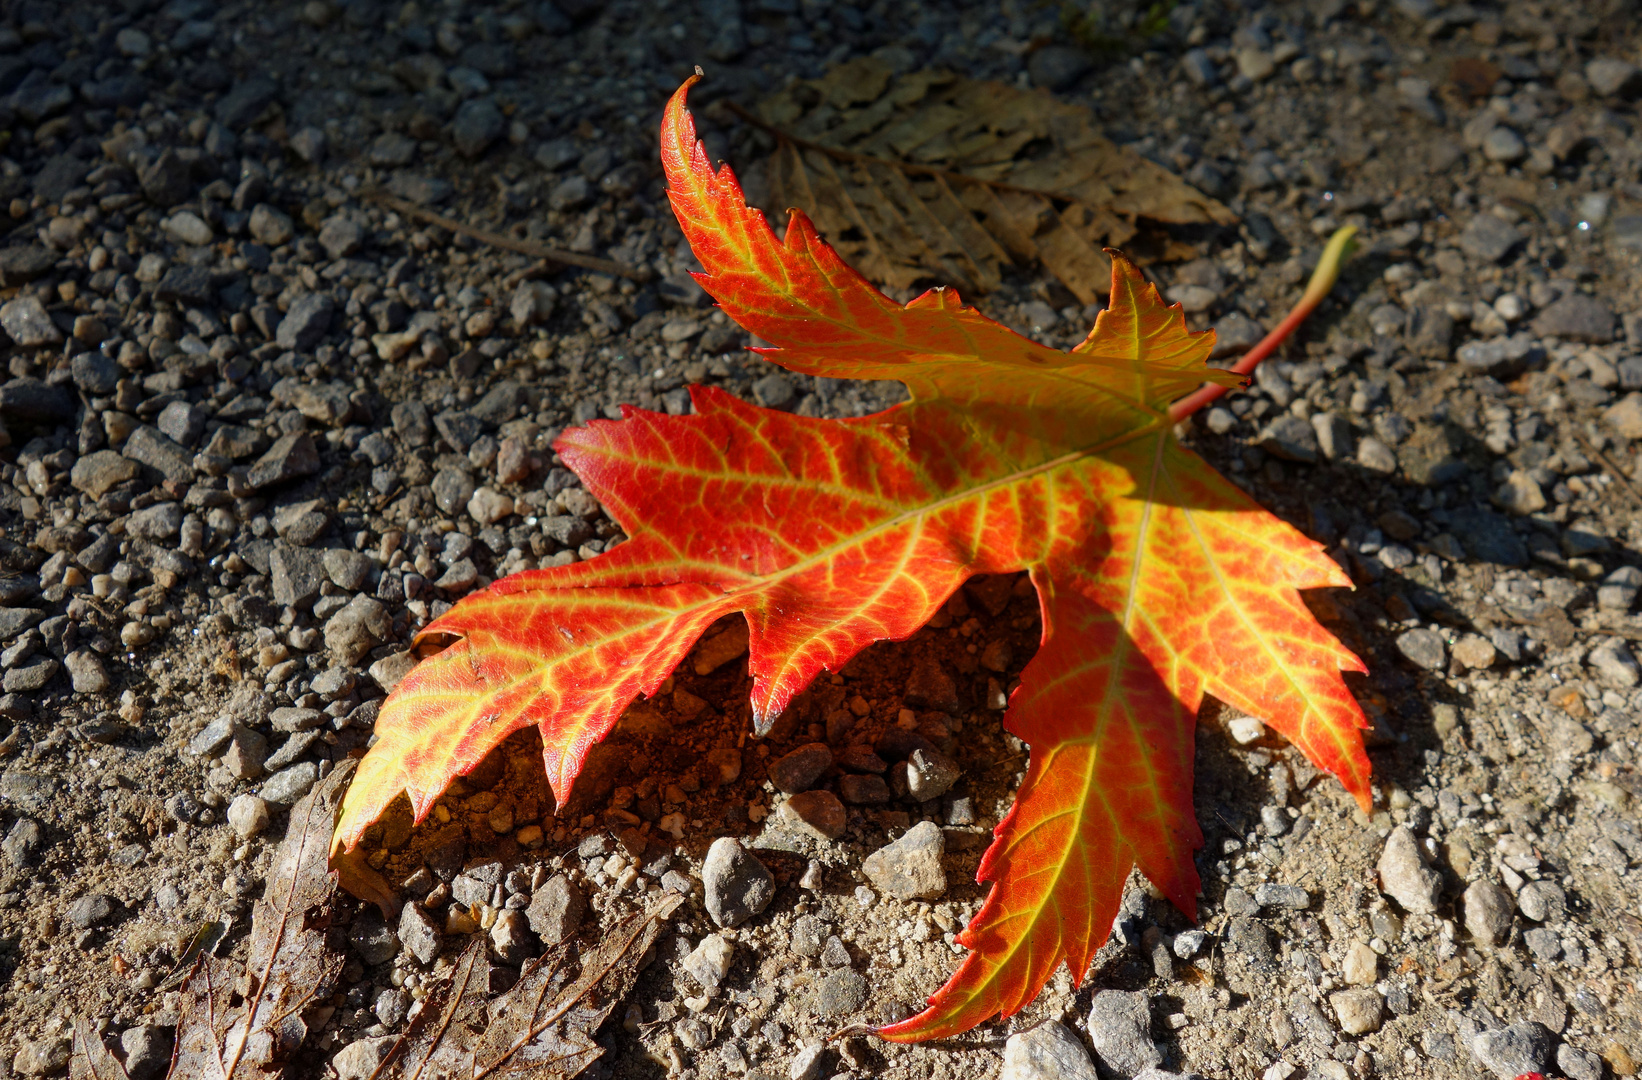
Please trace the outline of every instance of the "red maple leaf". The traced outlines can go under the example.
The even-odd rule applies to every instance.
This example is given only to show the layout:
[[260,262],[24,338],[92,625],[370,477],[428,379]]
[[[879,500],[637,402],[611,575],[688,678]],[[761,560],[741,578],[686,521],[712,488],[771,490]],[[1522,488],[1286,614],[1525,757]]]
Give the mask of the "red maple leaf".
[[334,843],[348,847],[402,790],[421,819],[448,784],[521,726],[540,726],[549,779],[562,805],[586,754],[639,694],[653,694],[710,624],[733,612],[747,618],[754,721],[761,732],[820,671],[838,669],[870,642],[913,635],[970,575],[1029,571],[1042,605],[1043,639],[1010,702],[1004,725],[1031,746],[1030,769],[978,872],[993,889],[960,941],[972,951],[924,1012],[880,1033],[903,1041],[948,1035],[1024,1007],[1064,961],[1080,979],[1110,929],[1129,871],[1136,866],[1190,916],[1198,883],[1191,852],[1202,842],[1191,804],[1193,718],[1205,693],[1266,720],[1368,806],[1368,766],[1358,729],[1366,723],[1340,675],[1363,666],[1309,615],[1298,590],[1350,584],[1319,546],[1258,506],[1175,439],[1170,405],[1204,384],[1233,385],[1239,376],[1205,367],[1213,335],[1192,332],[1125,258],[1115,252],[1110,305],[1082,344],[1064,353],[1019,336],[937,289],[901,306],[841,262],[797,210],[782,241],[744,200],[730,168],[712,169],[684,106],[688,82],[668,105],[661,146],[673,208],[704,270],[696,277],[734,321],[774,345],[764,355],[793,371],[838,378],[901,380],[911,401],[860,420],[817,420],[754,407],[712,388],[693,388],[695,415],[674,417],[623,406],[623,418],[565,432],[556,449],[632,539],[590,562],[514,575],[463,601],[422,633],[458,639],[410,673],[388,700],[346,802]]

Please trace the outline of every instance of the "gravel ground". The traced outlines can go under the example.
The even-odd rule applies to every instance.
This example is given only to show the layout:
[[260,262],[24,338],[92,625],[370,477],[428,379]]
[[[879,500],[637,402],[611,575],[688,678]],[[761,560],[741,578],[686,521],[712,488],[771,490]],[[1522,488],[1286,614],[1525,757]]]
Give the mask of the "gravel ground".
[[[910,643],[877,646],[806,694],[765,741],[749,738],[744,628],[724,627],[593,756],[572,805],[555,817],[529,732],[456,784],[423,827],[392,811],[366,846],[406,903],[397,924],[352,906],[344,985],[292,1075],[351,1077],[390,1034],[473,932],[489,934],[495,989],[546,942],[614,920],[658,888],[691,894],[606,1041],[599,1077],[1077,1077],[1196,1072],[1208,1077],[1633,1076],[1641,1058],[1638,764],[1642,400],[1642,161],[1633,8],[1619,3],[1181,3],[1136,51],[1093,56],[1073,46],[1052,11],[1024,3],[907,5],[770,0],[345,3],[11,0],[0,25],[0,272],[9,374],[0,387],[0,669],[0,1070],[63,1073],[71,1015],[91,1017],[139,1080],[165,1070],[181,959],[201,933],[234,956],[291,802],[367,740],[417,627],[501,574],[595,556],[620,533],[550,451],[556,432],[627,403],[682,413],[693,381],[810,415],[864,415],[898,399],[900,389],[776,374],[685,277],[693,262],[667,210],[654,147],[661,103],[696,62],[711,73],[694,101],[712,152],[750,167],[769,147],[722,108],[863,52],[1051,89],[1095,109],[1111,134],[1227,202],[1243,225],[1180,235],[1201,257],[1150,270],[1233,353],[1287,310],[1328,232],[1354,222],[1366,240],[1331,301],[1254,386],[1195,419],[1186,438],[1269,507],[1328,544],[1360,587],[1312,599],[1318,615],[1372,666],[1355,687],[1372,715],[1378,810],[1369,818],[1255,719],[1207,711],[1197,741],[1203,923],[1196,929],[1138,884],[1084,985],[1062,972],[1024,1014],[938,1046],[898,1047],[833,1031],[906,1016],[958,963],[952,935],[979,906],[974,868],[1025,764],[995,711],[1035,647],[1037,611],[1024,580],[976,580]],[[375,185],[474,225],[639,267],[643,280],[550,266],[432,227],[366,197]],[[1081,338],[1090,317],[1058,286],[1026,273],[978,303],[991,315],[1060,346]]]

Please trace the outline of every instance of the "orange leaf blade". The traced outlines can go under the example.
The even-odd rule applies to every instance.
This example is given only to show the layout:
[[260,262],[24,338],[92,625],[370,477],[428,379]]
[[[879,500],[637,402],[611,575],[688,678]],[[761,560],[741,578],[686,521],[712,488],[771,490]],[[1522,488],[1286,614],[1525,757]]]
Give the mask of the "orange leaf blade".
[[1130,871],[1137,865],[1184,913],[1192,914],[1198,879],[1191,854],[1202,842],[1191,804],[1192,717],[1129,638],[1117,618],[1074,589],[1058,587],[1044,575],[1034,575],[1044,600],[1045,638],[1011,702],[1006,725],[1032,746],[1028,772],[978,871],[978,880],[995,882],[986,902],[958,940],[972,951],[923,1013],[879,1031],[887,1040],[908,1041],[947,1037],[996,1016],[1008,1017],[1032,1001],[1063,961],[1079,982],[1110,931]]

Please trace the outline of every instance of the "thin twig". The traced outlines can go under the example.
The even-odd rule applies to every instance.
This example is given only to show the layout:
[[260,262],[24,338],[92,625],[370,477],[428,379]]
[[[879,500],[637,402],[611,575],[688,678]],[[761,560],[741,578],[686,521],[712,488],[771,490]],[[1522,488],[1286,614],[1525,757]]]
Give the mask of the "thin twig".
[[1604,471],[1620,484],[1638,505],[1642,505],[1642,491],[1633,480],[1622,471],[1619,466],[1582,433],[1576,429],[1573,434],[1583,448],[1603,466]]
[[379,203],[397,212],[460,234],[468,236],[492,246],[548,261],[585,268],[608,274],[643,281],[651,276],[648,270],[629,266],[616,261],[583,254],[511,237],[472,226],[429,210],[414,203],[394,196],[373,186],[360,191],[362,197]]

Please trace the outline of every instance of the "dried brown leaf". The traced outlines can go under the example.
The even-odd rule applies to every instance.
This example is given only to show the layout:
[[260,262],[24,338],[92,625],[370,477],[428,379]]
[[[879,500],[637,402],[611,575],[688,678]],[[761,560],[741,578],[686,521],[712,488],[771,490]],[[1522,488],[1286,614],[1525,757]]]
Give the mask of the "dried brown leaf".
[[300,1046],[308,1031],[302,1012],[332,991],[344,962],[339,928],[332,926],[337,880],[327,863],[334,820],[354,764],[347,762],[340,765],[293,808],[285,839],[276,851],[264,897],[253,906],[248,958],[245,966],[211,956],[203,956],[181,988],[183,997],[171,1080],[267,1080],[268,1074],[280,1072]]
[[[1160,166],[1098,134],[1090,110],[1060,101],[1045,90],[1027,90],[928,69],[895,76],[885,61],[867,56],[836,66],[820,79],[798,82],[763,102],[757,114],[734,110],[776,136],[778,146],[766,165],[773,206],[803,207],[846,260],[880,284],[901,291],[932,279],[978,293],[997,288],[1006,263],[1039,262],[1085,303],[1096,301],[1108,288],[1112,265],[1101,249],[1135,242],[1143,222],[1230,225],[1238,220],[1230,210]],[[1185,247],[1164,242],[1156,254],[1164,258],[1185,255]]]
[[593,1036],[634,985],[643,959],[683,898],[671,893],[644,912],[628,916],[593,940],[575,939],[555,947],[526,966],[515,986],[486,1005],[483,1000],[484,944],[478,937],[460,956],[448,979],[432,990],[406,1032],[373,1075],[373,1080],[431,1080],[435,1077],[465,1080],[524,1072],[534,1080],[568,1080],[581,1072],[603,1053]]
[[76,1017],[73,1028],[69,1074],[70,1080],[127,1080],[128,1075],[123,1065],[108,1049],[97,1032],[93,1030],[84,1018]]

